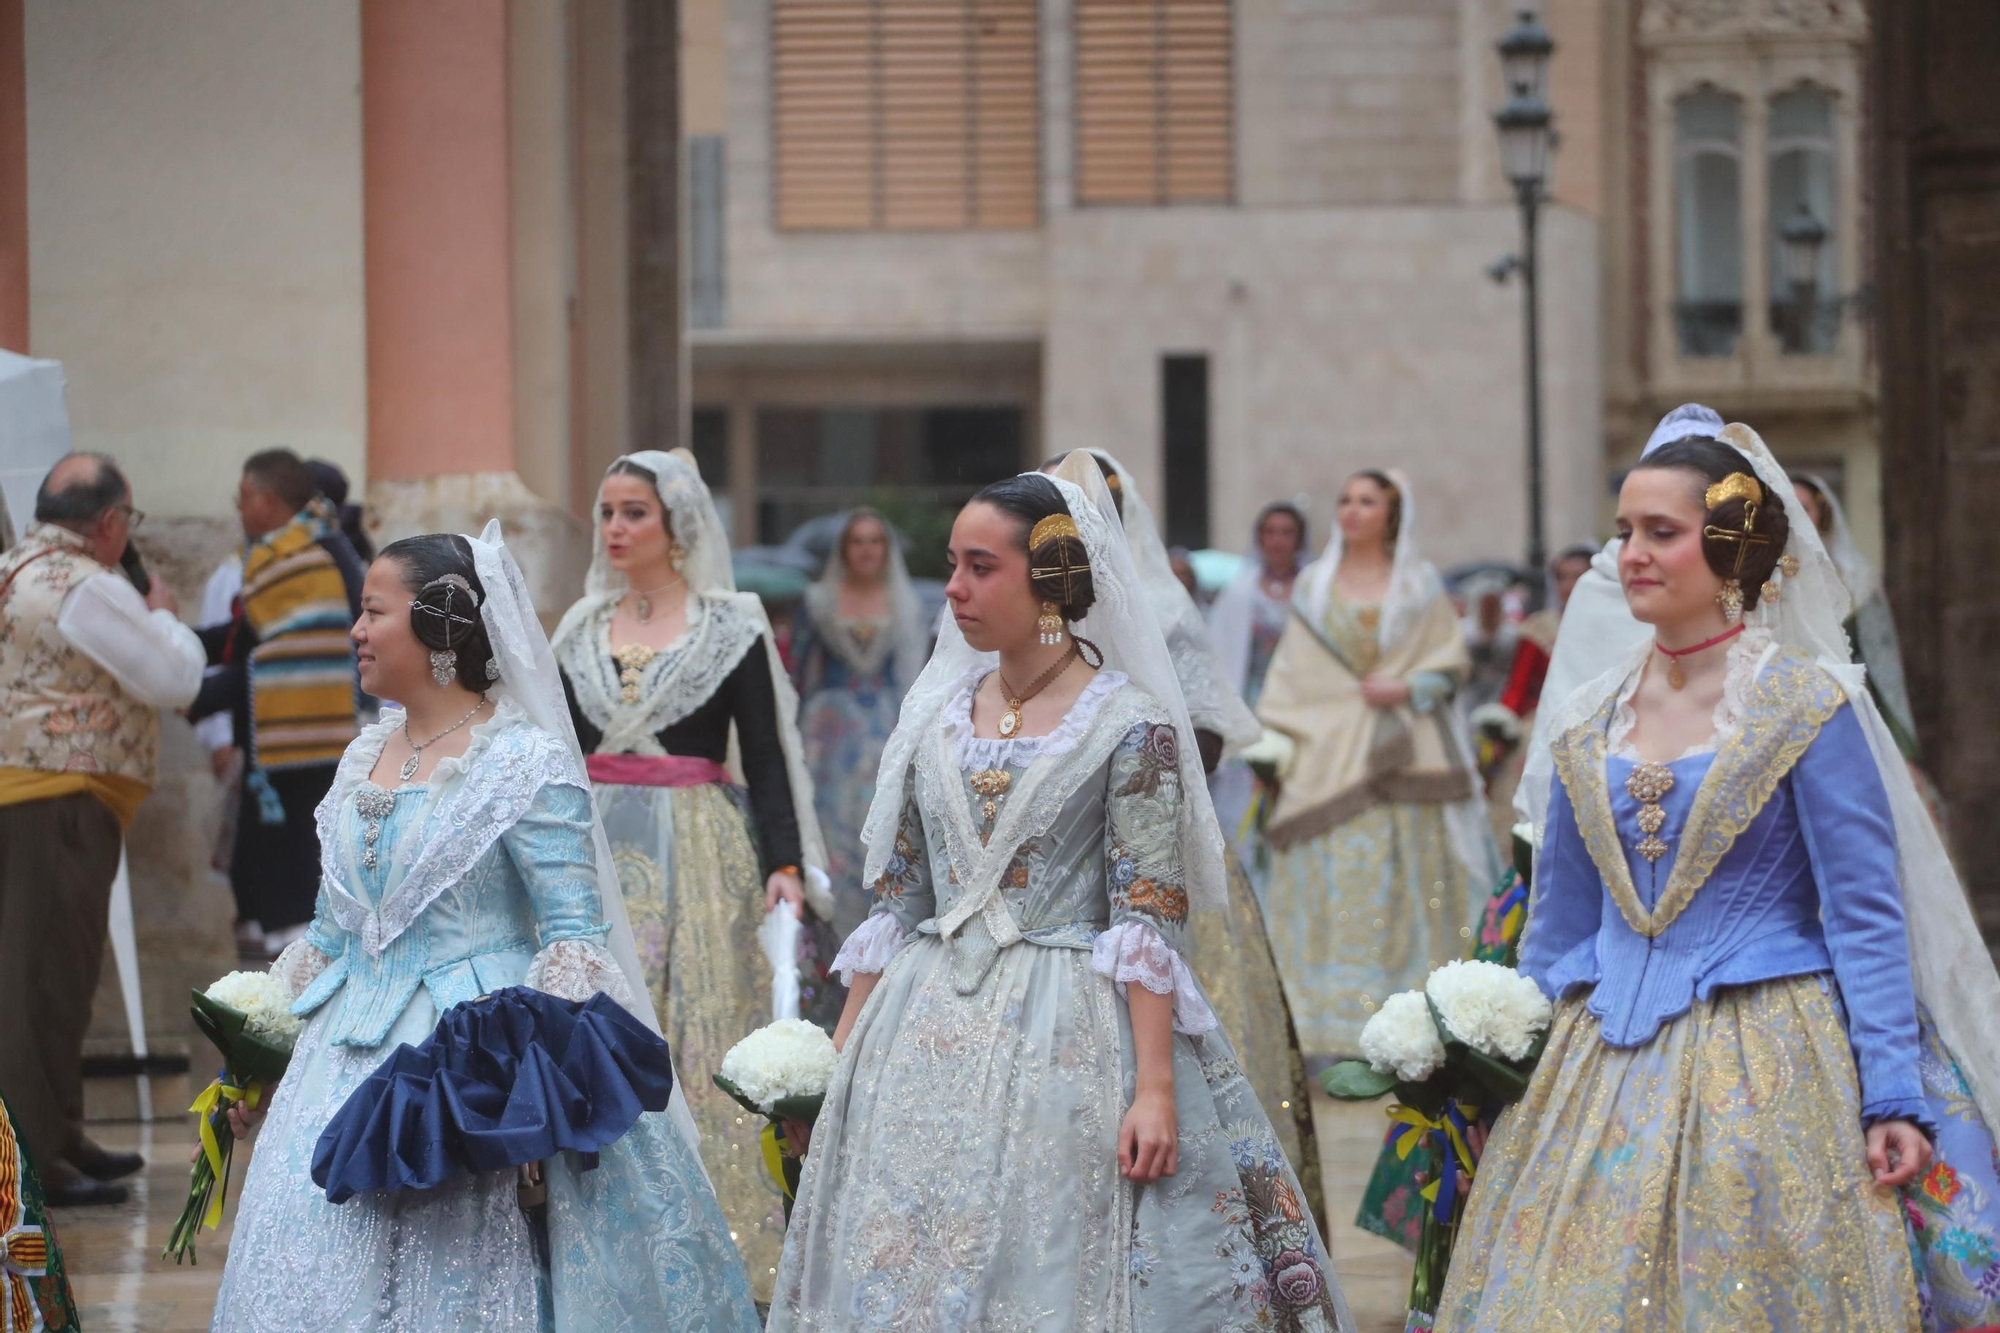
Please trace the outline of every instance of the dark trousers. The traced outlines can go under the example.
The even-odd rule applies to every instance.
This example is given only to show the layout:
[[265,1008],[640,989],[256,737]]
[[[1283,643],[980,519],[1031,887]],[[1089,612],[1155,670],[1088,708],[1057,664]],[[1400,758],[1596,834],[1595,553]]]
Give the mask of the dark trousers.
[[59,1171],[57,1161],[71,1151],[82,1132],[83,1100],[81,1057],[106,946],[109,900],[120,857],[123,833],[115,815],[93,795],[78,794],[0,807],[0,1089],[22,1135],[47,1174]]
[[230,870],[239,921],[256,921],[265,932],[276,932],[311,921],[320,880],[320,854],[314,810],[330,789],[337,764],[265,772],[264,777],[281,802],[283,819],[274,823],[264,823],[261,799],[247,773],[244,779]]

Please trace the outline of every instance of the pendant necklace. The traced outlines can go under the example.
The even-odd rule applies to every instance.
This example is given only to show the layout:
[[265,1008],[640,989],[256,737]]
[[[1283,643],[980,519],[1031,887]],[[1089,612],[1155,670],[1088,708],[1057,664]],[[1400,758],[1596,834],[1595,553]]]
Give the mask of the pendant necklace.
[[637,592],[634,607],[635,619],[642,624],[649,622],[653,610],[651,596],[685,582],[682,578],[676,577],[668,583],[649,590]]
[[401,766],[399,772],[403,781],[408,782],[414,778],[420,766],[422,750],[465,725],[487,704],[488,700],[482,695],[471,711],[452,725],[421,743],[415,742],[409,730],[407,714],[402,728],[407,742],[411,745],[412,754]]
[[1718,645],[1740,634],[1745,627],[1740,623],[1723,633],[1692,647],[1678,650],[1668,649],[1656,641],[1654,646],[1671,660],[1667,673],[1667,682],[1674,691],[1684,689],[1687,679],[1679,659]]
[[997,724],[1001,739],[1013,739],[1022,725],[1021,710],[1026,702],[1037,696],[1064,671],[1079,652],[1073,642],[1068,651],[1038,677],[1023,691],[1015,691],[997,668],[995,674],[1008,707]]

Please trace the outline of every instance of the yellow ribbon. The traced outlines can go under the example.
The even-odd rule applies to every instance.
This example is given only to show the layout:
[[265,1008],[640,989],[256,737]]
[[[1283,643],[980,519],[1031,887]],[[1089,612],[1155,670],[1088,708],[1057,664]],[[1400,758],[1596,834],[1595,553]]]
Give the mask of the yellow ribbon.
[[1235,835],[1235,840],[1239,843],[1246,841],[1255,827],[1265,799],[1264,790],[1260,787],[1253,794]]
[[760,1142],[764,1164],[770,1177],[785,1197],[790,1198],[790,1191],[786,1184],[783,1163],[785,1155],[783,1146],[779,1141],[776,1121],[767,1121],[760,1135]]
[[[259,1106],[263,1089],[260,1079],[247,1079],[241,1087],[226,1082],[219,1076],[207,1086],[189,1109],[198,1115],[199,1134],[203,1151],[218,1185],[223,1181],[226,1168],[212,1122],[215,1110],[224,1103],[240,1103],[249,1111]],[[218,1187],[212,1195],[210,1204],[202,1224],[211,1231],[219,1227],[224,1204],[224,1190]]]
[[[1441,1131],[1446,1135],[1465,1175],[1468,1187],[1474,1172],[1473,1159],[1469,1145],[1456,1124],[1447,1116],[1431,1117],[1409,1107],[1397,1104],[1388,1107],[1385,1111],[1391,1120],[1407,1127],[1395,1142],[1398,1160],[1405,1160],[1430,1132]],[[1477,1119],[1478,1107],[1459,1102],[1457,1106],[1461,1116],[1469,1123]],[[1425,1199],[1435,1201],[1440,1179],[1433,1179],[1421,1193]]]

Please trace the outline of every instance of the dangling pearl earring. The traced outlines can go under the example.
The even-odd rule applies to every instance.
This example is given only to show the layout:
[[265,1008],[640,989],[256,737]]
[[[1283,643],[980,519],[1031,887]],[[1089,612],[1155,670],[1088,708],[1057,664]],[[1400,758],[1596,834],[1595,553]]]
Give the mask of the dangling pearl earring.
[[1745,600],[1740,580],[1730,579],[1724,582],[1715,599],[1721,609],[1726,621],[1731,624],[1738,623],[1742,618]]
[[1060,645],[1064,640],[1065,622],[1054,602],[1044,601],[1042,605],[1042,613],[1037,621],[1040,643],[1045,646]]

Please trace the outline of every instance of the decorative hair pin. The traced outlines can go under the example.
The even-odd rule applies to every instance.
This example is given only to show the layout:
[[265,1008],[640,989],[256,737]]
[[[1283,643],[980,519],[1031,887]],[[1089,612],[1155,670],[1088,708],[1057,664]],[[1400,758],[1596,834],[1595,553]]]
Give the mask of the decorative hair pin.
[[1031,551],[1037,549],[1047,542],[1063,538],[1081,539],[1081,534],[1073,518],[1068,513],[1056,513],[1048,516],[1039,521],[1031,531],[1029,546]]
[[456,627],[471,627],[478,623],[475,618],[459,614],[451,609],[451,599],[448,595],[442,607],[429,605],[422,600],[423,595],[440,586],[465,594],[477,609],[478,600],[469,583],[463,576],[454,573],[441,576],[424,585],[412,607],[413,612],[438,618],[443,622],[446,647],[432,651],[429,655],[433,678],[440,688],[448,688],[455,678],[458,655],[451,645]]
[[1760,483],[1752,475],[1738,472],[1730,474],[1708,487],[1705,493],[1705,504],[1707,509],[1712,510],[1731,499],[1741,499],[1760,506],[1764,501],[1764,492]]
[[1745,606],[1741,577],[1744,562],[1752,547],[1769,544],[1770,538],[1755,531],[1757,515],[1765,497],[1763,487],[1753,476],[1740,472],[1730,474],[1707,488],[1704,496],[1706,508],[1711,511],[1732,499],[1741,499],[1744,503],[1743,523],[1740,531],[1711,524],[1704,527],[1704,537],[1731,542],[1735,545],[1736,555],[1731,576],[1725,580],[1716,597],[1726,620],[1733,625],[1740,620]]

